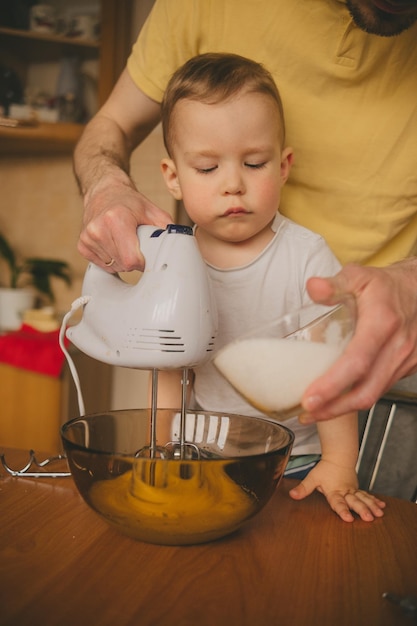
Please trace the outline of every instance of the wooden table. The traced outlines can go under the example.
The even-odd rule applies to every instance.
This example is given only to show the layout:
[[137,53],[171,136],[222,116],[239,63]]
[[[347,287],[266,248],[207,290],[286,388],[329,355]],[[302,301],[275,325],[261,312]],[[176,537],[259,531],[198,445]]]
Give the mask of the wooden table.
[[[267,506],[238,533],[217,542],[191,547],[162,547],[138,542],[119,534],[90,510],[78,494],[71,478],[45,479],[5,477],[1,467],[0,497],[0,626],[199,626],[409,626],[413,623],[399,608],[382,598],[383,591],[417,596],[417,505],[388,497],[385,517],[372,523],[357,520],[351,524],[342,522],[328,507],[321,495],[316,494],[301,502],[292,501],[287,493],[293,482],[284,480]],[[8,450],[7,461],[18,468],[23,453]]]

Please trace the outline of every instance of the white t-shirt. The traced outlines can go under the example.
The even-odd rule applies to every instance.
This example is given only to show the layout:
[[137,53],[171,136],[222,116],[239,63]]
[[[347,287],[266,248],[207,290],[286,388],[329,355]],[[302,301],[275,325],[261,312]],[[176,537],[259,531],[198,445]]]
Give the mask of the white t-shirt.
[[[219,328],[216,344],[216,350],[245,333],[304,305],[311,302],[306,290],[306,280],[313,276],[332,276],[339,271],[340,265],[322,237],[277,214],[272,226],[275,236],[265,249],[250,264],[230,269],[220,269],[208,264],[208,270],[212,283],[218,310]],[[246,402],[229,384],[210,362],[194,369],[195,376],[192,406],[203,410],[233,413],[266,417]],[[292,454],[312,454],[321,452],[316,425],[303,426],[296,417],[284,422],[296,435]]]

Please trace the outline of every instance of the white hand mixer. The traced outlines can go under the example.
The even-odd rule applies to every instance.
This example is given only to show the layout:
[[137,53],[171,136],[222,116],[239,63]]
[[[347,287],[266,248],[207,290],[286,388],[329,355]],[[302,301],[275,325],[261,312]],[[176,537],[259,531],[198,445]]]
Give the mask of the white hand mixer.
[[[92,263],[88,266],[84,279],[81,298],[75,301],[69,314],[65,316],[61,329],[60,344],[66,356],[77,387],[80,413],[84,415],[84,410],[78,377],[71,359],[64,345],[65,327],[69,316],[79,307],[83,306],[82,319],[78,324],[67,329],[66,336],[80,350],[95,359],[112,365],[152,370],[152,393],[150,446],[138,451],[137,455],[191,457],[200,454],[195,444],[185,443],[186,388],[188,381],[188,369],[208,360],[213,350],[217,331],[217,313],[205,264],[200,254],[196,240],[190,227],[172,224],[165,229],[158,229],[153,226],[140,226],[137,231],[141,250],[145,258],[145,270],[137,285],[127,284],[116,274],[110,274]],[[156,445],[157,381],[158,369],[182,369],[182,398],[179,442],[171,442],[162,449]]]

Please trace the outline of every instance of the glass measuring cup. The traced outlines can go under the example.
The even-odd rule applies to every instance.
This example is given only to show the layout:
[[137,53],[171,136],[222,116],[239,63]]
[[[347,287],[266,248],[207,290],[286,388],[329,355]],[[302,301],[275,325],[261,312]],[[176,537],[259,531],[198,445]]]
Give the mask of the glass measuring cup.
[[355,302],[353,298],[348,298],[333,307],[315,304],[305,306],[242,336],[223,347],[214,357],[214,365],[228,381],[250,404],[270,417],[282,421],[299,414],[301,410],[301,400],[304,392],[313,380],[324,374],[341,355],[354,333],[356,318]]

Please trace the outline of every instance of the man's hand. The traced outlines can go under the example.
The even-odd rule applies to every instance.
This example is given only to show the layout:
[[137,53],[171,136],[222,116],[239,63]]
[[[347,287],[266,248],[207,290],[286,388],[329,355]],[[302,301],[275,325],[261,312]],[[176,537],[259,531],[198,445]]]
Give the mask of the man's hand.
[[137,226],[147,224],[163,227],[172,222],[172,218],[169,214],[155,206],[144,196],[137,191],[126,174],[125,180],[120,180],[122,173],[116,179],[108,178],[99,183],[92,194],[88,195],[85,200],[84,227],[80,235],[78,246],[79,252],[86,258],[102,268],[112,272],[129,271],[136,269],[144,270],[144,259],[140,251],[137,233]]
[[299,417],[303,423],[330,418],[356,410],[369,408],[398,380],[417,371],[417,258],[411,258],[385,268],[362,267],[355,265],[347,265],[335,276],[329,279],[313,278],[307,282],[308,292],[314,301],[329,304],[337,302],[345,294],[352,294],[356,299],[358,319],[355,334],[344,353],[327,373],[312,383],[304,393],[302,404],[306,413]]

